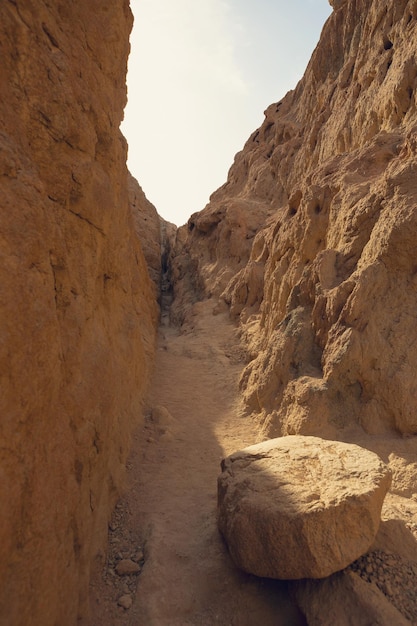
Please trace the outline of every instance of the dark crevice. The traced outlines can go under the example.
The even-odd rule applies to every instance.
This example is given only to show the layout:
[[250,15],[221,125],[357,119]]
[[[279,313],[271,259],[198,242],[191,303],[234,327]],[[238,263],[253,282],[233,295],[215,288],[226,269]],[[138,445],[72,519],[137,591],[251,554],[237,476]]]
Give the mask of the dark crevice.
[[170,309],[173,299],[174,292],[173,291],[172,273],[171,258],[172,254],[170,241],[167,236],[165,224],[161,224],[161,271],[160,294],[159,303],[161,311],[161,324],[165,325],[169,325]]
[[71,209],[68,209],[69,212],[87,223],[99,232],[105,237],[105,233],[102,229],[92,222],[87,218],[76,212]]
[[57,41],[53,35],[51,33],[47,27],[45,23],[42,23],[42,28],[44,32],[48,38],[51,44],[55,47],[59,49],[59,45]]

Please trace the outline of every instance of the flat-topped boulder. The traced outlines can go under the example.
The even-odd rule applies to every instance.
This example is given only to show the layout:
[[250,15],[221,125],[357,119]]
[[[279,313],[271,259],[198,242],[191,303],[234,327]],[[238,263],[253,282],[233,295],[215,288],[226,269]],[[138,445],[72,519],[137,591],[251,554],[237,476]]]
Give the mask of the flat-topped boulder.
[[323,578],[346,567],[369,549],[378,531],[383,500],[391,484],[390,470],[376,454],[356,445],[305,436],[289,436],[267,441],[236,452],[222,461],[222,473],[218,480],[218,525],[236,565],[244,571],[263,577],[282,579]]

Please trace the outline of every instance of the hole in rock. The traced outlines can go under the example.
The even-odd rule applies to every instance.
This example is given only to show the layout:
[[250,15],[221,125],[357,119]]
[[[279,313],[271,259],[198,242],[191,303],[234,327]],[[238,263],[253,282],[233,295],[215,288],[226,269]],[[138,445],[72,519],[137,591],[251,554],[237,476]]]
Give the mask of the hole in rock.
[[389,50],[393,47],[393,43],[388,39],[385,39],[384,42],[384,48],[385,50]]

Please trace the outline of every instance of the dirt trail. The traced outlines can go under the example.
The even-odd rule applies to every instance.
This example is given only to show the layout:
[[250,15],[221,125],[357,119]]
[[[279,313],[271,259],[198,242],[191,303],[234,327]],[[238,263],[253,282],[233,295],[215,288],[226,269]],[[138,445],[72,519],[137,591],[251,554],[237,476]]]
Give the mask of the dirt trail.
[[[104,580],[93,585],[93,625],[160,626],[281,626],[290,626],[304,623],[289,600],[285,583],[257,579],[239,572],[232,563],[216,526],[216,484],[221,458],[235,450],[259,441],[259,435],[252,420],[242,415],[237,399],[237,380],[242,367],[235,330],[224,313],[213,315],[211,302],[195,304],[194,317],[184,333],[168,327],[161,327],[154,377],[149,400],[150,409],[143,432],[138,433],[129,466],[130,487],[126,496],[117,507],[110,535],[110,559]],[[119,558],[132,558],[143,565],[140,575],[120,577],[113,572]],[[129,610],[116,605],[121,593],[134,600]]]

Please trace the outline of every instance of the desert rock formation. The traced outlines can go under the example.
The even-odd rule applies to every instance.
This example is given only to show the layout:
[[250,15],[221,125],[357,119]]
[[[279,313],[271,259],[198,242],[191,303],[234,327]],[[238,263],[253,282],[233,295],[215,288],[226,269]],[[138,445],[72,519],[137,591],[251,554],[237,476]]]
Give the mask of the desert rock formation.
[[[245,574],[234,565],[217,527],[216,516],[216,481],[222,456],[259,440],[257,422],[239,412],[238,378],[243,364],[240,359],[237,331],[225,311],[213,317],[211,301],[198,302],[188,314],[192,321],[186,328],[162,327],[159,334],[155,365],[144,428],[137,433],[128,465],[128,490],[117,506],[110,525],[109,540],[109,556],[100,576],[96,577],[91,586],[92,620],[85,626],[221,626],[233,624],[240,626],[306,626],[284,581],[267,581]],[[120,576],[117,571],[124,559],[131,559],[141,567],[140,573]],[[130,604],[130,608],[123,608],[118,602]]]
[[[118,575],[127,581],[145,574],[135,600],[132,583],[121,583],[117,611],[122,620],[130,609],[146,621],[142,606],[149,599],[149,613],[171,620],[171,599],[160,604],[159,573],[168,564],[169,589],[178,589],[178,559],[191,582],[184,597],[200,620],[217,618],[212,598],[221,596],[222,614],[231,622],[236,612],[267,604],[265,624],[275,624],[276,598],[232,567],[215,531],[215,462],[257,432],[257,436],[310,435],[355,442],[379,454],[392,471],[393,482],[382,511],[383,521],[368,560],[356,562],[355,569],[297,589],[298,600],[311,623],[323,623],[321,597],[350,597],[369,605],[363,615],[393,623],[399,610],[411,621],[417,619],[416,601],[410,609],[393,582],[417,578],[417,535],[416,468],[416,282],[415,237],[417,222],[417,0],[337,0],[303,79],[283,100],[267,108],[264,122],[237,156],[224,186],[214,193],[208,206],[179,230],[160,219],[126,168],[126,143],[119,130],[126,98],[125,74],[131,18],[128,1],[5,0],[0,6],[1,85],[4,96],[0,105],[1,237],[1,328],[0,517],[0,626],[72,626],[87,613],[88,582],[93,564],[103,562],[108,519],[121,487],[133,430],[140,457],[143,407],[153,358],[159,303],[164,324],[168,315],[181,329],[170,331],[160,359],[179,375],[191,374],[178,388],[169,380],[162,407],[155,391],[148,421],[147,464],[138,481],[152,506],[137,517],[157,528],[147,553],[140,543],[112,563],[135,572]],[[205,400],[218,388],[217,402],[195,422],[195,404],[175,394],[206,384],[195,367],[203,345],[210,375]],[[172,522],[151,481],[164,488],[181,546],[172,541],[168,560],[164,542]],[[245,363],[239,382],[246,415],[227,386]],[[221,320],[229,311],[242,345],[227,345],[230,326]],[[200,441],[192,453],[195,475],[183,459],[190,450],[190,437]],[[177,518],[177,499],[185,491],[187,508]],[[208,588],[206,546],[214,546]],[[191,543],[188,521],[198,502],[199,517],[193,518]],[[379,573],[392,561],[392,581]],[[185,484],[179,483],[172,467],[187,474]],[[223,566],[227,569],[227,587],[221,587]],[[190,585],[194,578],[199,581],[199,597]],[[380,590],[366,587],[365,577]]]
[[132,431],[139,423],[153,356],[158,310],[129,205],[125,141],[119,130],[126,98],[125,74],[132,20],[127,0],[82,2],[8,0],[0,4],[1,94],[0,138],[1,204],[1,271],[0,308],[1,327],[0,516],[0,625],[74,625],[85,609],[90,568],[95,556],[104,549],[110,512],[121,486]]
[[172,286],[171,265],[175,253],[177,233],[177,227],[160,216],[154,206],[147,198],[138,182],[133,176],[129,175],[128,188],[129,192],[129,202],[132,213],[135,230],[140,242],[146,262],[149,275],[155,286],[157,300],[159,304],[162,318],[171,304],[172,296]]
[[311,578],[324,578],[345,568],[369,550],[375,539],[379,527],[383,501],[391,483],[390,471],[377,455],[356,445],[324,440],[318,437],[286,436],[260,443],[234,453],[222,461],[222,473],[218,480],[219,527],[227,543],[234,561],[243,570],[258,576],[288,580]]
[[135,231],[141,243],[142,249],[148,269],[149,275],[155,286],[157,297],[160,298],[162,266],[162,252],[165,247],[162,237],[163,221],[158,214],[156,209],[152,203],[148,200],[137,180],[131,175],[129,175],[128,185],[129,203],[133,217]]
[[297,595],[298,601],[306,615],[308,626],[364,626],[375,625],[388,626],[392,624],[399,626],[410,626],[411,622],[373,585],[368,584],[350,572],[342,572],[318,584],[317,581],[306,581],[300,585]]
[[[230,306],[232,315],[239,320],[251,360],[242,377],[241,388],[249,411],[261,414],[267,435],[319,434],[337,438],[343,429],[357,423],[370,433],[398,432],[411,435],[417,432],[415,407],[417,352],[411,349],[415,338],[415,254],[417,173],[416,112],[417,61],[417,3],[413,0],[381,3],[377,0],[333,2],[335,10],[327,22],[304,77],[293,92],[266,110],[264,122],[236,157],[225,185],[213,194],[207,208],[189,219],[183,252],[190,267],[198,268],[196,293],[222,297]],[[183,310],[180,283],[174,311]]]
[[[407,544],[411,561],[416,561],[416,542],[409,530],[417,530],[415,437],[417,430],[415,403],[417,362],[415,313],[417,306],[415,248],[416,242],[417,208],[417,1],[344,0],[330,3],[334,7],[302,80],[285,98],[267,108],[263,125],[253,133],[231,167],[226,183],[211,196],[210,203],[179,230],[177,253],[173,260],[174,293],[171,320],[187,327],[190,304],[199,299],[211,299],[214,314],[227,305],[240,331],[242,348],[247,352],[247,363],[239,383],[246,410],[262,426],[265,438],[298,434],[355,442],[379,454],[392,470],[393,484],[382,511],[383,522],[377,544],[386,553],[400,554]],[[311,616],[333,582],[314,585],[304,597],[304,609]],[[406,613],[402,599],[396,603],[381,582],[383,596],[415,621],[414,612]],[[365,587],[354,581],[351,595],[361,599]],[[351,578],[340,578],[348,593]],[[370,616],[376,604],[370,599]]]

